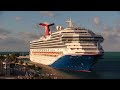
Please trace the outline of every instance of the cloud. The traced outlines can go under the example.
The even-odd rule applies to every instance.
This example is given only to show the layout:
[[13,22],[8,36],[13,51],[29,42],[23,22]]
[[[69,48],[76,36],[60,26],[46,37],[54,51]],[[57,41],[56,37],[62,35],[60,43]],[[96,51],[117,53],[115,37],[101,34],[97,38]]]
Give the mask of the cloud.
[[25,42],[30,42],[32,40],[39,39],[40,37],[40,35],[35,33],[29,32],[20,32],[17,34],[21,37],[19,38],[23,38]]
[[11,32],[5,29],[0,27],[0,40],[3,39],[7,38],[7,35],[8,37],[10,33],[11,35]]
[[8,31],[8,30],[1,28],[0,29],[0,51],[29,51],[30,41],[34,40],[35,39],[39,39],[40,37],[40,35],[36,34],[37,33],[27,32],[20,32],[15,35],[11,34],[13,33]]
[[20,39],[16,37],[10,36],[9,36],[1,40],[0,41],[0,51],[26,51],[27,50],[28,52],[28,48],[29,46],[25,44],[24,40]]
[[7,38],[7,36],[1,35],[0,36],[0,40],[3,39]]
[[103,47],[105,50],[106,51],[120,51],[120,27],[108,27],[104,28],[104,30],[105,31],[101,32],[101,34],[104,38]]
[[1,36],[0,38],[3,38],[1,39],[0,40],[0,50],[5,51],[29,51],[30,47],[29,49],[30,45],[30,41],[37,39],[39,39],[39,35],[31,32],[19,32],[19,34],[18,32],[16,36],[14,35],[15,36],[8,35],[5,37],[6,36]]
[[0,22],[0,29],[3,27]]
[[0,27],[0,35],[7,35],[11,33],[11,32],[5,29]]
[[117,20],[117,23],[114,23],[117,25],[112,26],[108,26],[102,22],[101,21],[99,17],[97,16],[98,17],[94,17],[93,20],[94,24],[98,27],[96,28],[101,30],[97,31],[100,32],[98,33],[104,37],[104,42],[102,44],[104,50],[107,51],[120,51],[120,26]]
[[[16,49],[16,51],[21,49],[22,50],[21,48],[23,47],[25,50],[24,46],[25,48],[25,42],[22,40],[18,38],[11,34],[13,33],[3,28],[0,28],[0,50],[3,51],[15,51]],[[26,48],[27,48],[27,47],[26,46]]]
[[14,33],[14,34],[10,31],[7,30],[3,28],[0,28],[0,51],[29,51],[30,41],[37,39],[39,39],[41,34],[37,34],[32,32],[22,32]]
[[35,39],[39,38],[38,34],[31,32],[19,32],[19,36],[20,35],[23,37]]
[[5,45],[5,44],[10,45],[23,43],[23,40],[17,38],[15,37],[10,36],[6,37],[4,40],[0,41]]
[[40,13],[44,14],[51,17],[54,17],[56,15],[51,11],[40,11]]
[[100,25],[101,23],[100,18],[97,16],[93,18],[93,22],[97,25]]
[[16,21],[18,21],[22,19],[22,17],[18,16],[15,17]]

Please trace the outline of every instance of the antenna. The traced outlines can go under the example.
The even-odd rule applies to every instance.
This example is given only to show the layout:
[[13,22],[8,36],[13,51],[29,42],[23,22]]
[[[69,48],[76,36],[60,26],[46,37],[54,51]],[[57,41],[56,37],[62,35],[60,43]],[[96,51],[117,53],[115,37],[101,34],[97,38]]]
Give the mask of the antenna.
[[67,22],[69,27],[73,27],[73,23],[71,19],[71,16],[69,21],[65,21]]

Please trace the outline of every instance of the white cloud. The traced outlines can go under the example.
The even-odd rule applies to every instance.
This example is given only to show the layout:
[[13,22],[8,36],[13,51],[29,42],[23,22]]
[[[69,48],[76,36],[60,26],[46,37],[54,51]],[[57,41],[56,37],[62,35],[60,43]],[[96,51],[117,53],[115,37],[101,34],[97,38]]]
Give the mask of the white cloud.
[[18,21],[22,19],[22,17],[18,16],[15,17],[16,21]]
[[3,28],[0,28],[0,41],[2,39],[6,39],[11,33],[11,32]]
[[39,39],[40,36],[38,34],[30,32],[19,32],[19,33],[15,35],[11,34],[13,33],[8,31],[8,30],[1,28],[0,29],[0,51],[29,51],[29,47],[30,43],[29,44],[30,41],[35,39]]
[[100,25],[101,21],[100,23],[100,18],[97,16],[93,18],[93,22],[97,25]]
[[26,50],[29,51],[27,50],[29,46],[25,44],[24,40],[18,38],[13,36],[8,36],[5,38],[0,40],[0,51],[24,51]]
[[54,17],[56,15],[51,11],[40,11],[40,13],[44,14],[51,17]]
[[0,35],[0,41],[2,39],[6,39],[7,37],[8,36]]
[[41,35],[36,33],[30,32],[20,32],[18,33],[19,37],[19,38],[23,39],[28,45],[30,41],[37,39],[39,39]]
[[101,33],[104,38],[103,47],[105,50],[106,51],[120,51],[120,28],[113,27],[109,28],[111,27],[106,27],[102,33]]
[[7,35],[11,33],[11,32],[3,28],[0,28],[0,35]]

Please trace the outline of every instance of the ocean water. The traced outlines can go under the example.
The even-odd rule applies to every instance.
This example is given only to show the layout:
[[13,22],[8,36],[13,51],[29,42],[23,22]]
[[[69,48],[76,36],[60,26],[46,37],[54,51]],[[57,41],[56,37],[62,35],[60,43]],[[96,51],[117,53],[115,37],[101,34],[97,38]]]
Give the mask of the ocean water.
[[120,79],[120,52],[105,52],[103,59],[101,59],[96,63],[93,71],[91,72],[81,72],[73,71],[59,70],[61,73],[64,72],[64,75],[68,75],[71,76],[71,79]]
[[17,54],[21,56],[24,56],[29,55],[29,52],[0,52],[0,55],[6,55],[13,54]]

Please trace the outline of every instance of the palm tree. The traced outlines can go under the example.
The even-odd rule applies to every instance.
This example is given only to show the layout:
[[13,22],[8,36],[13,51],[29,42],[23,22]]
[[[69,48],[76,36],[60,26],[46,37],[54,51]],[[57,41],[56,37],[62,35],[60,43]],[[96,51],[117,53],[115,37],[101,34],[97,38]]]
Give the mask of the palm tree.
[[16,62],[17,58],[18,57],[14,54],[11,54],[10,57],[12,61]]
[[1,55],[0,54],[0,59],[2,62],[5,58],[5,56]]
[[6,55],[6,59],[9,59],[7,60],[12,61],[10,55]]

